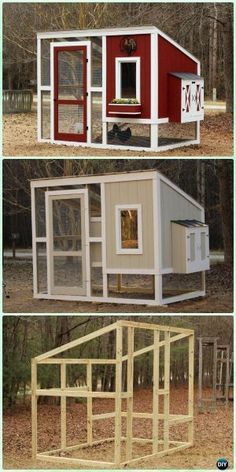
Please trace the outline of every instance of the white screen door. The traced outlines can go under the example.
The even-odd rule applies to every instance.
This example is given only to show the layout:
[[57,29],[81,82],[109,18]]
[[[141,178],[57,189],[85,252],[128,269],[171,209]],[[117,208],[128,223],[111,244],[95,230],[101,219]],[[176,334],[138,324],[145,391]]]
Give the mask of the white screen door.
[[86,264],[85,241],[85,197],[83,193],[72,193],[64,191],[64,193],[54,192],[46,192],[47,221],[48,263],[48,273],[49,291],[51,294],[64,295],[86,295]]

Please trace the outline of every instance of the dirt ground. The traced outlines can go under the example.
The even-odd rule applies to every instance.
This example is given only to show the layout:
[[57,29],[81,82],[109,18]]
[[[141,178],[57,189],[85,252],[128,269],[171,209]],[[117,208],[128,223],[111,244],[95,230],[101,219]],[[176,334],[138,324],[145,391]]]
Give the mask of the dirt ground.
[[77,147],[61,145],[52,145],[44,143],[36,143],[36,112],[25,114],[14,114],[4,115],[3,138],[3,156],[44,156],[42,157],[56,156],[70,157],[77,156],[120,156],[120,155],[129,157],[133,155],[138,156],[199,156],[232,156],[233,152],[232,115],[214,111],[207,111],[204,121],[201,125],[201,145],[190,146],[159,153],[153,152],[142,152],[113,150],[95,149],[87,147]]
[[23,260],[14,260],[6,259],[4,266],[4,275],[5,291],[3,305],[4,313],[76,313],[80,312],[87,313],[101,312],[114,313],[112,312],[141,313],[178,312],[187,313],[195,312],[204,313],[232,313],[233,309],[232,272],[230,268],[221,263],[212,265],[210,270],[206,274],[206,297],[194,299],[162,306],[129,305],[109,303],[99,303],[66,301],[44,300],[34,299],[32,295],[32,265],[31,261]]
[[[233,406],[231,401],[227,406],[218,401],[216,409],[199,413],[197,405],[197,391],[195,397],[194,422],[194,447],[160,458],[150,458],[146,460],[140,460],[134,467],[138,469],[168,469],[216,469],[216,461],[223,456],[229,463],[229,468],[233,468],[233,458],[232,454],[233,442]],[[12,413],[5,413],[3,421],[3,433],[4,469],[63,469],[66,465],[49,463],[43,461],[31,462],[31,418],[30,405],[27,406],[20,406]],[[60,433],[60,406],[54,405],[39,405],[38,424],[38,434],[39,452],[59,447]],[[81,403],[68,403],[67,408],[67,445],[76,444],[81,441],[86,442],[86,402]],[[113,461],[114,445],[102,443],[103,446],[80,449],[80,458],[107,461]],[[173,389],[170,398],[170,413],[187,414],[187,390],[182,387]],[[152,392],[148,389],[136,391],[134,395],[134,411],[141,412],[152,412]],[[114,436],[114,418],[94,422],[93,434],[94,439]],[[151,420],[143,419],[135,419],[133,425],[135,437],[151,438]],[[107,400],[95,399],[93,403],[93,414],[114,411],[114,400]],[[171,427],[169,439],[186,440],[187,424]],[[150,453],[150,446],[139,444],[138,449],[134,444],[134,454],[144,455]],[[162,438],[163,426],[160,420],[159,438]],[[70,465],[69,469],[78,469],[78,465]],[[125,419],[122,425],[123,433],[125,435]],[[162,411],[163,403],[158,411]],[[121,406],[123,411],[126,405]]]

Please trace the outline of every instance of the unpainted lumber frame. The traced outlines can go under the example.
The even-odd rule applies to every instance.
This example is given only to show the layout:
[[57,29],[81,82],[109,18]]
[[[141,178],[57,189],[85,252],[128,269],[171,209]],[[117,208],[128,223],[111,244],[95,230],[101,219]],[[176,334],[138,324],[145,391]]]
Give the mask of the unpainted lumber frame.
[[[83,466],[97,466],[103,468],[115,468],[135,464],[140,460],[167,455],[189,447],[193,444],[193,424],[194,334],[192,330],[154,324],[120,320],[115,323],[32,359],[32,455],[34,460],[39,459],[51,462],[71,464]],[[170,414],[169,408],[170,384],[170,348],[173,343],[183,339],[188,340],[188,358],[189,368],[188,391],[188,414],[184,415]],[[60,448],[44,452],[37,453],[37,399],[40,395],[61,397],[61,435]],[[134,358],[153,351],[153,412],[133,412],[133,392]],[[53,357],[69,349],[80,345],[111,331],[116,330],[116,359],[82,359]],[[66,397],[87,398],[87,442],[67,447],[66,438]],[[114,442],[114,461],[110,462],[66,457],[59,453],[90,447],[108,442]],[[115,364],[116,387],[114,392],[92,391],[92,367],[97,364]],[[40,389],[37,385],[37,364],[41,365],[54,364],[60,366],[61,378],[60,388]],[[66,374],[66,366],[71,364],[86,365],[86,385],[82,387],[67,387]],[[114,418],[115,426],[115,437],[93,441],[93,422],[108,418]],[[148,419],[152,422],[152,438],[135,438],[133,430],[133,418]],[[148,329],[153,331],[153,344],[138,350],[134,351],[134,345],[135,329]],[[115,412],[93,414],[92,407],[93,398],[113,398],[115,402]],[[187,423],[188,437],[186,442],[170,440],[169,435],[169,426]],[[151,444],[152,453],[142,457],[133,457],[133,443],[143,443]],[[159,388],[160,348],[164,348],[164,387]],[[127,361],[127,392],[122,391],[122,364]],[[127,342],[128,350],[127,354],[123,355],[123,333],[127,334]],[[159,420],[163,421],[164,427],[164,433],[163,440],[159,438]],[[164,413],[159,413],[159,398],[162,394],[164,398]],[[126,436],[122,436],[122,418],[126,418]],[[127,411],[122,411],[122,398],[127,399]],[[123,442],[125,442],[125,462],[121,454]],[[164,333],[164,339],[160,340],[160,333]]]

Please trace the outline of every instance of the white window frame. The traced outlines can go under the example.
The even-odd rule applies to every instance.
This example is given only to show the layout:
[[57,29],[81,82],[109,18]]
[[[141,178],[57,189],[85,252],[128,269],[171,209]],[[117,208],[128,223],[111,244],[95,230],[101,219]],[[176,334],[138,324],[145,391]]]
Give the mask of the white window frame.
[[[123,204],[121,205],[116,205],[115,208],[115,215],[116,225],[115,229],[116,233],[116,254],[143,254],[143,250],[142,227],[142,205],[140,204]],[[138,248],[122,248],[121,227],[121,211],[123,211],[124,210],[137,210],[138,228]]]
[[123,98],[121,95],[121,67],[122,63],[128,62],[132,62],[136,63],[136,98],[140,104],[141,102],[140,84],[141,70],[140,57],[117,57],[116,60],[116,96],[115,98],[119,99]]

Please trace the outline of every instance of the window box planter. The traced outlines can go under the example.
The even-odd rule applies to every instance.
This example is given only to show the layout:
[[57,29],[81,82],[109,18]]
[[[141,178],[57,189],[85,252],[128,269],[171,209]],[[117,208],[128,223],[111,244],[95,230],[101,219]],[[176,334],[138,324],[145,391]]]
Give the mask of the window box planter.
[[108,106],[108,114],[111,116],[133,116],[137,116],[141,115],[141,111],[142,107],[141,104],[117,103],[109,103]]

